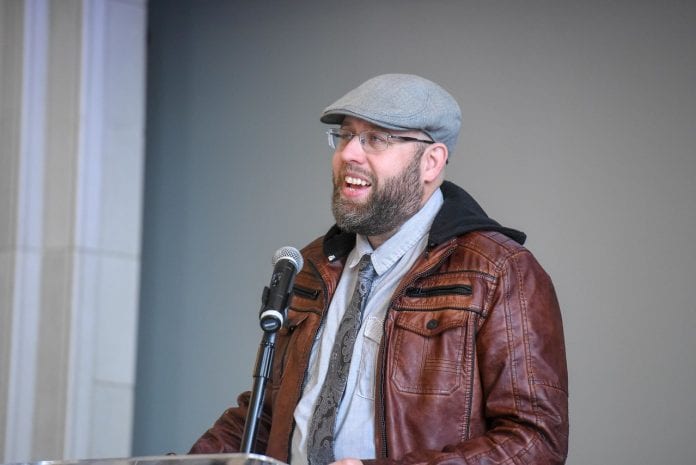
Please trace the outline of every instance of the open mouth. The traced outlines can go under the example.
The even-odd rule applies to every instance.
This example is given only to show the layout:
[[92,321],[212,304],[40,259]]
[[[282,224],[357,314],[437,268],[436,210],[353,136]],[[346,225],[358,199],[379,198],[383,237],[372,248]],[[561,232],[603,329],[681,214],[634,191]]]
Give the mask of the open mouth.
[[344,181],[347,188],[354,190],[362,189],[370,187],[371,183],[364,179],[352,176],[345,176]]

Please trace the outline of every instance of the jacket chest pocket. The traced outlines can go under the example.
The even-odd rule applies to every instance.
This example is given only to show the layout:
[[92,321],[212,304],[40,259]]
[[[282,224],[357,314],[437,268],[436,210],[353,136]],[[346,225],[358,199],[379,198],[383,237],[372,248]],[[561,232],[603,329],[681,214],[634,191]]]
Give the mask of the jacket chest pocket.
[[401,392],[424,394],[447,395],[455,391],[461,386],[465,367],[464,362],[469,339],[468,328],[469,312],[465,310],[448,310],[426,311],[411,310],[398,312],[395,319],[391,349],[393,353],[389,370],[391,383]]
[[271,376],[273,386],[277,388],[284,377],[289,360],[292,354],[298,352],[298,345],[303,338],[303,330],[308,325],[304,324],[311,313],[305,312],[298,312],[292,309],[288,309],[287,321],[283,327],[278,331],[276,340],[274,357]]
[[272,378],[275,388],[279,387],[286,373],[295,369],[307,360],[312,347],[313,338],[317,323],[324,304],[320,285],[312,275],[306,272],[302,272],[297,275],[293,289],[293,295],[287,313],[287,318],[283,327],[278,331],[272,371]]
[[405,291],[395,304],[395,311],[391,318],[391,333],[389,349],[392,353],[388,355],[387,370],[393,387],[400,392],[437,395],[449,395],[461,388],[472,375],[475,343],[475,328],[483,308],[483,297],[487,294],[485,274],[466,272],[438,274],[420,280]]

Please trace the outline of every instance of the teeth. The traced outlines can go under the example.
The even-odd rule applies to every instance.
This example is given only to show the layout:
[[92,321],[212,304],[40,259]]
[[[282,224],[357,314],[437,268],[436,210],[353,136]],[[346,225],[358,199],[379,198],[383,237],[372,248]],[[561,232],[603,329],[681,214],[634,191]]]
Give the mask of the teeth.
[[351,176],[346,176],[345,179],[346,183],[354,185],[367,186],[370,184],[366,181],[358,178],[349,177]]

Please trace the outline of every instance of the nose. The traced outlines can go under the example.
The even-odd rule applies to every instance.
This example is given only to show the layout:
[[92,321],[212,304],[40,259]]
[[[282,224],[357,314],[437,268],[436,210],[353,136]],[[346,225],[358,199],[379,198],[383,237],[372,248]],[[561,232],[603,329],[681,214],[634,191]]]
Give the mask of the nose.
[[360,164],[365,162],[366,154],[360,141],[360,136],[356,135],[341,149],[337,150],[335,154],[343,161],[347,163],[350,162]]

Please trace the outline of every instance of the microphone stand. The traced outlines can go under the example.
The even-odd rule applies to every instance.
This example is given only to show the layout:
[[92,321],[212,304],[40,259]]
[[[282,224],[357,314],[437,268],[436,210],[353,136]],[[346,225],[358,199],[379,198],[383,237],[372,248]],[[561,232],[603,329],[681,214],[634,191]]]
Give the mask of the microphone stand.
[[254,374],[254,383],[246,418],[241,445],[241,453],[252,453],[252,447],[255,443],[258,426],[262,414],[266,385],[271,376],[277,331],[282,327],[287,316],[287,308],[290,302],[295,274],[303,267],[303,260],[299,251],[291,247],[283,247],[274,254],[273,260],[274,270],[269,286],[264,288],[261,299],[262,303],[259,318],[260,326],[264,333],[259,349]]
[[267,381],[270,379],[270,374],[275,348],[276,331],[264,332],[257,356],[252,394],[246,418],[241,448],[241,452],[246,453],[253,453],[252,447],[255,441],[262,409]]
[[[254,382],[244,428],[240,453],[253,453],[252,449],[255,442],[259,422],[261,417],[267,381],[271,378],[271,372],[275,348],[275,343],[277,332],[283,325],[284,315],[276,311],[264,312],[269,300],[269,288],[265,287],[262,297],[262,312],[260,316],[260,325],[264,332],[257,355],[256,365],[253,373]],[[283,303],[285,309],[289,294]]]

